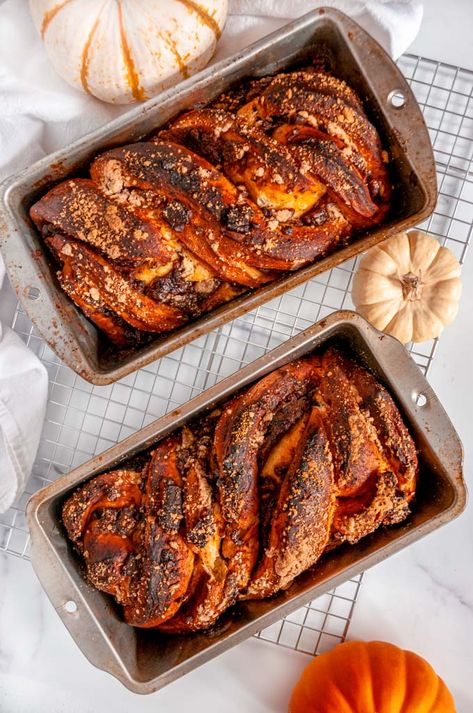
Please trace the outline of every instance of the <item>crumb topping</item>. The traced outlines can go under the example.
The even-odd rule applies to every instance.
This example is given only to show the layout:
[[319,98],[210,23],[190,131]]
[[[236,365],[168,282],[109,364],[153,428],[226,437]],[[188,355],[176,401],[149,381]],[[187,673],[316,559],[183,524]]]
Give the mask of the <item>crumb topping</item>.
[[158,443],[139,469],[113,471],[92,478],[65,502],[62,518],[68,534],[84,558],[90,583],[115,597],[124,607],[125,619],[135,626],[157,626],[168,632],[193,631],[211,626],[223,611],[240,599],[263,598],[289,586],[297,576],[317,562],[321,555],[344,542],[353,544],[382,525],[396,524],[408,517],[419,473],[415,445],[390,395],[373,375],[337,348],[331,347],[324,352],[295,361],[267,375],[200,421],[191,422]]

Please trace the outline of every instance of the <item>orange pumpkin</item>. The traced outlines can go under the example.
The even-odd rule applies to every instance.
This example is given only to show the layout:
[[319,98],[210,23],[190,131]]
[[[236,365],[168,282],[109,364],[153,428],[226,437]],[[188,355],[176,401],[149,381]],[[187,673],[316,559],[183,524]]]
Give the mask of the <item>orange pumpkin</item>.
[[425,660],[412,652],[403,650],[389,643],[352,641],[338,645],[332,650],[317,657],[306,667],[293,691],[289,706],[289,713],[455,713],[455,705],[452,696],[444,683]]

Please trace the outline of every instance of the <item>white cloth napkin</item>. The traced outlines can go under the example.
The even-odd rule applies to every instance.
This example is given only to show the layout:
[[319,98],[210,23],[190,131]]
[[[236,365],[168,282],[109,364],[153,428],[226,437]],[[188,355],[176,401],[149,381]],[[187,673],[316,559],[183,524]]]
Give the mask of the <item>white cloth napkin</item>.
[[[32,351],[27,348],[18,335],[0,323],[0,513],[6,511],[23,491],[27,479],[30,473],[38,446],[45,414],[48,382],[46,369]],[[0,264],[0,286],[3,280],[4,268]]]
[[[124,112],[128,108],[110,106],[70,88],[53,70],[29,15],[27,0],[0,0],[0,179],[18,171],[47,154],[67,144]],[[0,321],[0,512],[5,511],[21,493],[32,466],[38,445],[45,412],[47,393],[47,377],[44,367],[11,330],[2,325]],[[396,58],[405,51],[417,34],[422,18],[421,0],[262,0],[229,0],[230,14],[214,60],[221,59],[277,29],[290,19],[300,16],[317,6],[326,5],[338,8],[355,18]],[[3,268],[0,256],[0,287],[3,279]]]
[[[70,87],[53,70],[29,15],[27,0],[0,0],[0,179],[12,173],[94,129],[126,111],[127,107],[107,105]],[[396,58],[406,50],[418,32],[422,17],[422,1],[417,0],[229,0],[230,14],[214,60],[225,57],[316,7],[323,5],[336,7],[350,15],[361,24]]]
[[423,9],[421,0],[229,0],[230,16],[228,20],[219,50],[219,56],[228,54],[227,46],[231,46],[231,51],[235,51],[280,27],[291,19],[301,16],[314,8],[322,6],[334,7],[349,15],[361,25],[396,59],[405,52],[418,33],[422,19]]

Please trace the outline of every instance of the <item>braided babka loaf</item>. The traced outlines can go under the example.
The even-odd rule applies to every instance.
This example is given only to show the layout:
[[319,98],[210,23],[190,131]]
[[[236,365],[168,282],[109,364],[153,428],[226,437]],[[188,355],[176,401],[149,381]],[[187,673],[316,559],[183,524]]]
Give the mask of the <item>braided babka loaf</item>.
[[148,140],[110,150],[98,156],[90,165],[90,177],[67,180],[54,187],[31,208],[31,217],[60,266],[58,281],[72,300],[116,345],[127,345],[146,333],[165,333],[246,291],[318,259],[350,240],[354,233],[381,223],[389,207],[391,189],[386,165],[388,157],[355,92],[342,81],[321,70],[311,68],[260,80],[220,97],[210,107],[187,112]]
[[353,544],[382,525],[396,524],[407,517],[416,486],[418,465],[415,445],[391,397],[370,373],[333,346],[324,353],[303,358],[274,371],[197,423],[191,423],[158,443],[143,467],[104,473],[87,482],[64,503],[63,519],[68,535],[85,560],[88,579],[97,588],[114,596],[124,608],[125,621],[136,627],[156,627],[170,633],[208,629],[226,609],[240,600],[265,598],[289,586],[295,577],[316,563],[323,553],[345,542]]

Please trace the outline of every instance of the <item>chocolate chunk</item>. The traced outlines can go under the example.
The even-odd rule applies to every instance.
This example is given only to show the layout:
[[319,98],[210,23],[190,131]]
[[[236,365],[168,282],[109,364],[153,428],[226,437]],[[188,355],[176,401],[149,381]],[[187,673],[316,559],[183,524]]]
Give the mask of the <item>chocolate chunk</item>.
[[192,214],[190,210],[185,207],[179,200],[174,200],[169,202],[163,212],[165,218],[168,223],[173,229],[178,231],[183,229],[184,226],[189,223]]
[[224,218],[228,229],[236,232],[245,233],[249,231],[251,227],[251,208],[247,205],[235,205],[227,210]]
[[303,223],[310,226],[319,226],[325,223],[328,219],[328,215],[327,211],[323,208],[319,210],[315,210],[306,215],[302,219]]

